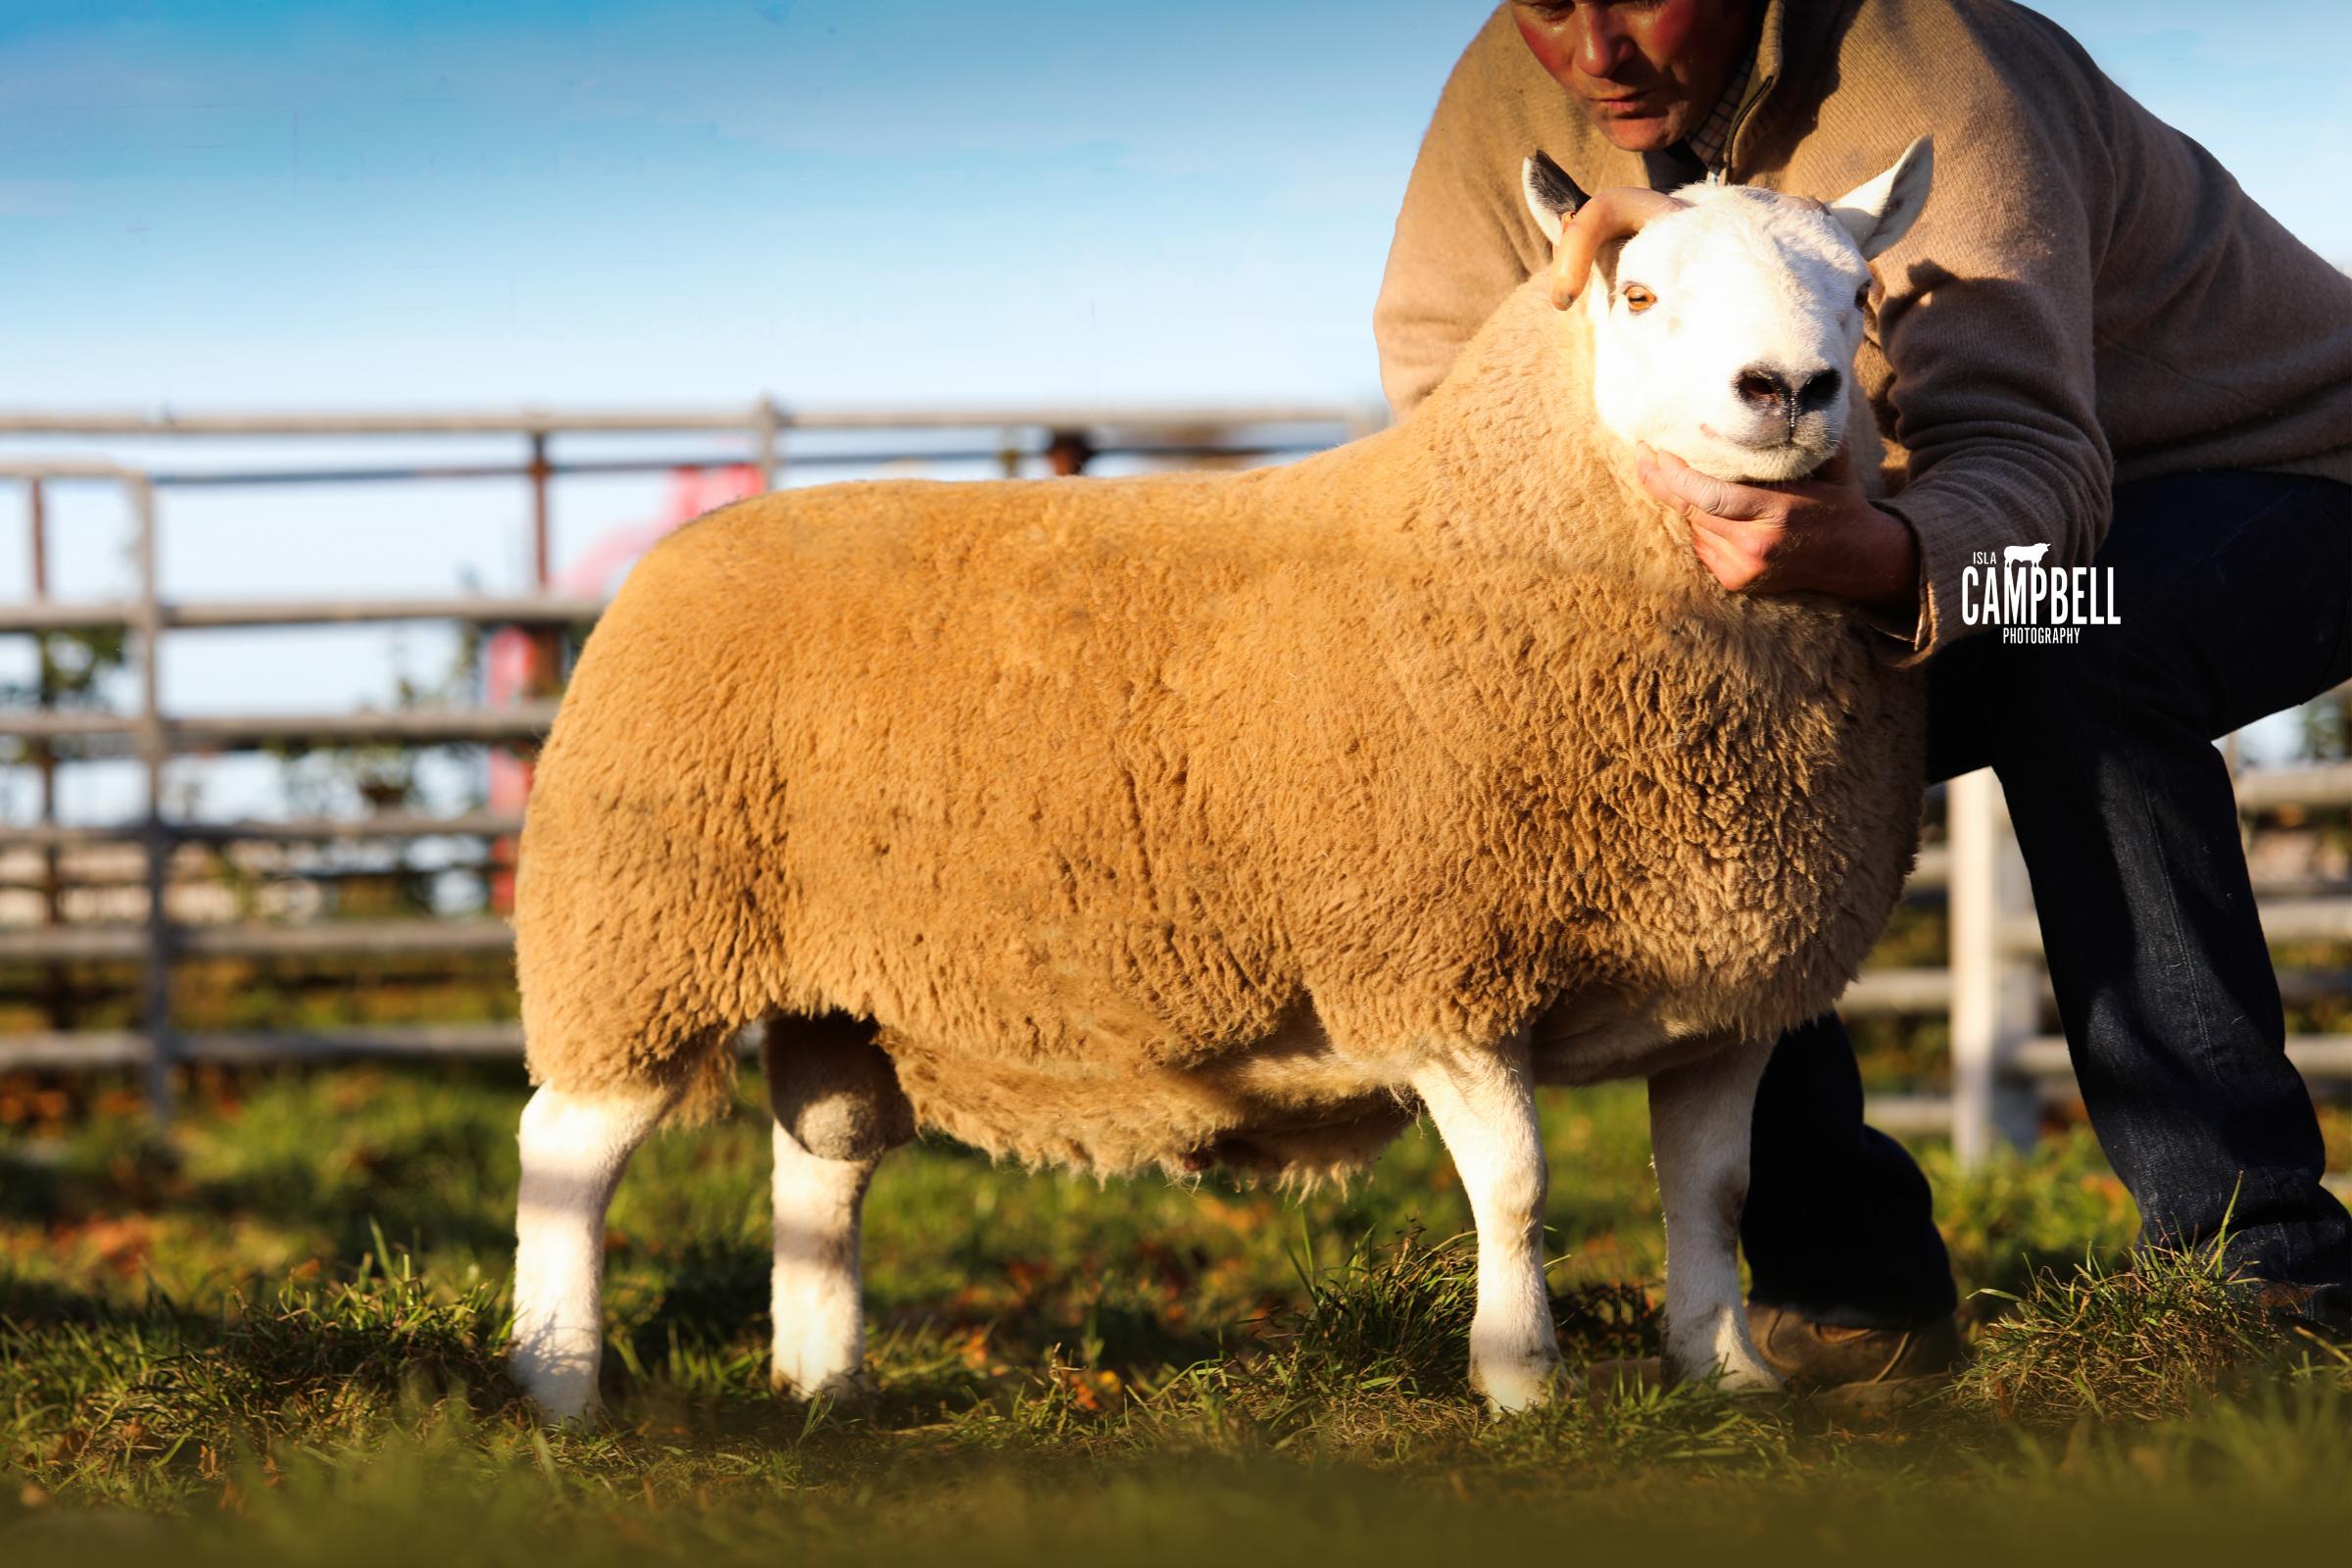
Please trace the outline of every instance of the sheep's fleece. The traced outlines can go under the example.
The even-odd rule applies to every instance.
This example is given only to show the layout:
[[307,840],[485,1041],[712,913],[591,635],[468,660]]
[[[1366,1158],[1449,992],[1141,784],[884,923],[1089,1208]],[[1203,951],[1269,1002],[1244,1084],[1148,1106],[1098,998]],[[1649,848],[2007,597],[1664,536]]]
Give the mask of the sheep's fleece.
[[1686,524],[1635,482],[1630,454],[1594,424],[1585,313],[1553,311],[1539,277],[1507,300],[1426,405],[1402,424],[1301,463],[1242,472],[995,483],[874,482],[777,492],[717,511],[666,540],[637,567],[588,642],[543,758],[523,838],[516,927],[530,1065],[539,1081],[581,1095],[663,1086],[706,1109],[732,1070],[734,1031],[766,1017],[777,1060],[853,1036],[880,1044],[918,1121],[1001,1155],[1106,1172],[1231,1165],[1307,1182],[1361,1166],[1417,1111],[1403,1081],[1435,1051],[1502,1040],[1531,1025],[1545,1082],[1654,1072],[1662,1040],[1764,1039],[1830,1006],[1879,932],[1913,858],[1921,784],[1921,696],[1831,601],[1726,595],[1693,557]]

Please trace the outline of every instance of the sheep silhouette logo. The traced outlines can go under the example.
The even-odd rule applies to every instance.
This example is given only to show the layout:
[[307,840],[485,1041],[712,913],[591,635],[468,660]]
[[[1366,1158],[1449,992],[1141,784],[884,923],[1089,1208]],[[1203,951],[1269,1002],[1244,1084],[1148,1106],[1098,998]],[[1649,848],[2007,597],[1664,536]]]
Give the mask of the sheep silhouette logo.
[[2003,644],[2072,644],[2080,641],[2083,626],[2120,624],[2116,607],[2114,567],[2053,566],[2043,564],[2052,543],[2004,546],[1997,559],[1990,550],[1975,551],[1962,573],[1960,607],[1965,625],[1998,625]]

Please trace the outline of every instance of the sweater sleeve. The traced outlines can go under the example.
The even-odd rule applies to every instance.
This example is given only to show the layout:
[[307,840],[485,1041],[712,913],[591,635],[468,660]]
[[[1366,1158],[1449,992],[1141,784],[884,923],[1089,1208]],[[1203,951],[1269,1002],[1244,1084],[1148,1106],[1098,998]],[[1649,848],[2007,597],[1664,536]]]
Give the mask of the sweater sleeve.
[[1983,552],[1997,562],[2006,546],[2047,543],[2052,565],[2088,565],[2104,536],[2110,516],[2113,460],[2097,415],[2092,282],[2107,241],[2110,150],[2098,125],[2094,87],[2071,70],[2046,68],[2012,84],[1982,84],[1942,99],[1970,109],[1937,118],[1936,184],[1919,223],[1877,269],[1886,291],[1879,313],[1879,340],[1891,368],[1889,432],[1908,453],[1908,483],[1883,505],[1914,530],[1922,560],[1920,615],[1906,643],[1889,646],[1895,663],[1914,663],[1975,630],[1963,601],[1963,574]]
[[1398,215],[1373,318],[1383,389],[1396,418],[1404,418],[1442,380],[1456,355],[1507,294],[1530,274],[1524,249],[1540,237],[1519,197],[1516,169],[1503,170],[1495,163],[1504,141],[1492,122],[1506,109],[1507,96],[1493,79],[1492,47],[1481,32],[1454,67],[1423,139]]

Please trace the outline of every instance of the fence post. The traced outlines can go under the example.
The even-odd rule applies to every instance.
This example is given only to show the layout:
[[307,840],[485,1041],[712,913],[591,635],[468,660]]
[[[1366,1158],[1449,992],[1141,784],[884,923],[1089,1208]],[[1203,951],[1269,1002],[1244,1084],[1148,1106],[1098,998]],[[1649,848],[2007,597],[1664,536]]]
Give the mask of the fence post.
[[756,460],[762,493],[775,489],[780,466],[782,413],[772,396],[763,396],[755,412]]
[[[26,479],[26,512],[30,552],[30,591],[36,605],[49,599],[46,495],[43,479],[36,474]],[[24,743],[23,754],[32,758],[36,774],[39,825],[53,828],[57,823],[58,755],[55,743],[45,739]],[[40,850],[40,885],[43,924],[54,929],[65,924],[63,866],[60,847],[51,843]],[[43,1008],[48,1029],[56,1033],[71,1028],[70,977],[65,965],[51,960],[42,969]],[[56,708],[51,642],[45,633],[33,637],[36,667],[36,708],[44,716]]]
[[171,1068],[176,1054],[172,1011],[172,936],[169,906],[170,865],[173,847],[172,831],[165,816],[166,774],[170,752],[160,687],[160,643],[164,627],[154,489],[144,473],[125,476],[124,487],[133,512],[135,568],[138,581],[137,626],[140,653],[141,700],[137,743],[145,776],[146,814],[142,826],[147,903],[142,1010],[147,1039],[146,1089],[151,1110],[160,1121],[172,1111]]
[[[534,595],[545,596],[553,592],[553,557],[551,488],[554,471],[549,453],[550,435],[546,429],[530,431],[527,472],[531,504],[531,578]],[[525,689],[531,697],[551,695],[562,688],[564,630],[556,625],[539,625],[530,629],[533,668]]]
[[1956,1161],[1963,1169],[1983,1162],[1999,1140],[2023,1145],[2033,1138],[2035,1106],[2033,1092],[2006,1072],[2013,1048],[2032,1033],[2038,1009],[2034,970],[2016,961],[2005,948],[2004,925],[2024,907],[2022,868],[2008,833],[1998,784],[1988,768],[1952,779],[1947,792],[1947,834],[1951,864],[1949,884],[1952,1145]]

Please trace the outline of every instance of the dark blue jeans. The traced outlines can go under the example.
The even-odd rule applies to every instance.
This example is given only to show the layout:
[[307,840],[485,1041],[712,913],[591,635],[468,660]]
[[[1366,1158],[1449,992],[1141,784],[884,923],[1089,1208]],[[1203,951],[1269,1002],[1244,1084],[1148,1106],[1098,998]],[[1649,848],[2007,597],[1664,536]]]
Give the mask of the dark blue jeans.
[[[2352,678],[2352,485],[2274,474],[2214,471],[2118,486],[2113,525],[2096,564],[2114,567],[2119,626],[2085,626],[2077,645],[2001,645],[1995,632],[1953,645],[1928,665],[1931,778],[1992,766],[2002,785],[2034,890],[2056,1001],[2093,1131],[2143,1215],[2142,1241],[2195,1245],[2230,1227],[2229,1260],[2254,1279],[2333,1288],[2352,1305],[2352,1220],[2322,1185],[2323,1146],[2308,1092],[2284,1054],[2281,1005],[2247,876],[2230,778],[2213,739]],[[1898,1144],[1863,1124],[1860,1081],[1843,1025],[1831,1013],[1783,1037],[1759,1090],[1743,1239],[1756,1299],[1847,1327],[1888,1327],[1952,1311],[1955,1292],[1922,1174]]]

